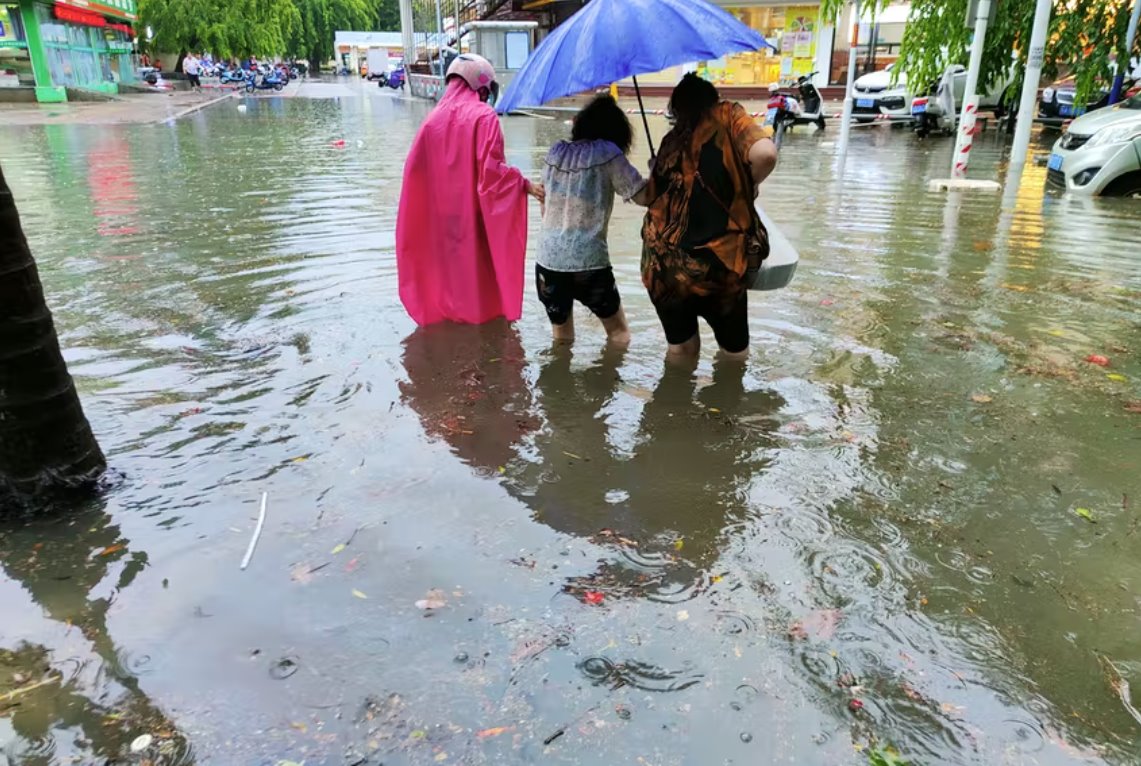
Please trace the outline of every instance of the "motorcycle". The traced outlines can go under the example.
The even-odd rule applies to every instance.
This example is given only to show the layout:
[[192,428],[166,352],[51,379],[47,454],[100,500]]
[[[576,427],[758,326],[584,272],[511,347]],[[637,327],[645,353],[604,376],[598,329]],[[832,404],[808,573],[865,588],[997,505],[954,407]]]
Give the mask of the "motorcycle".
[[403,67],[399,67],[390,73],[381,73],[378,79],[378,86],[382,88],[387,86],[393,89],[404,90],[405,84],[405,71]]
[[282,91],[287,81],[273,73],[259,75],[257,72],[251,72],[246,81],[245,89],[247,93],[251,93],[257,90],[267,90]]
[[800,98],[799,100],[791,95],[777,91],[773,92],[768,103],[765,124],[773,128],[775,133],[774,140],[779,146],[786,131],[797,125],[815,124],[820,130],[825,130],[825,118],[823,112],[823,99],[811,79],[818,73],[812,72],[798,78],[796,85]]
[[241,85],[245,84],[247,78],[245,73],[240,68],[231,70],[223,69],[218,76],[221,85]]

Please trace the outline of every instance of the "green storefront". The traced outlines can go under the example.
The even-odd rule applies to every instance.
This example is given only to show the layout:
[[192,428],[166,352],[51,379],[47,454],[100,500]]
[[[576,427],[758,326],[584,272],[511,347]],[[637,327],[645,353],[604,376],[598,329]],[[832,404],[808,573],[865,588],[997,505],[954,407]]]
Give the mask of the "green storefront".
[[36,99],[41,102],[67,101],[66,87],[112,94],[118,92],[119,84],[136,80],[134,49],[137,0],[55,0],[51,2],[36,0],[0,0],[0,87],[34,86]]

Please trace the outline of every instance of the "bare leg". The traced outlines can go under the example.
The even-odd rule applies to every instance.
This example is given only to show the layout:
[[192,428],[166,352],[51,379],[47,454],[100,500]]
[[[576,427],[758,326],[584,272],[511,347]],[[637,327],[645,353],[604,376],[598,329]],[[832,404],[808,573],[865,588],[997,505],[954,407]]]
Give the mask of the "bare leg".
[[744,350],[737,352],[729,352],[722,348],[718,350],[716,358],[719,361],[742,363],[748,360],[750,354],[750,350],[747,346]]
[[624,310],[621,306],[616,313],[610,317],[601,320],[607,335],[608,342],[617,346],[625,346],[629,344],[631,337],[628,324]]
[[700,335],[696,332],[693,337],[681,344],[669,344],[667,356],[676,359],[684,359],[699,356],[701,347]]
[[564,324],[552,324],[552,334],[555,341],[568,343],[573,342],[575,338],[574,321],[573,310]]

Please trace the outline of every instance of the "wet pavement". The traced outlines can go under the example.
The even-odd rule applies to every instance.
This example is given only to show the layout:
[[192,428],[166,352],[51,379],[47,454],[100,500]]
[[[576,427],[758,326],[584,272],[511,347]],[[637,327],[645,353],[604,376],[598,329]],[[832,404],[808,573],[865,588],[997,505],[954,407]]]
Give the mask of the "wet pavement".
[[[545,317],[530,290],[519,324],[415,329],[397,302],[393,231],[403,156],[427,106],[372,87],[319,83],[297,97],[227,102],[165,126],[33,126],[0,132],[0,149],[89,418],[120,480],[103,498],[56,520],[0,527],[0,764],[781,764],[1138,764],[1141,750],[1141,430],[1136,202],[1060,198],[1044,191],[1045,168],[1030,166],[1016,191],[995,195],[927,194],[926,180],[945,175],[952,144],[885,127],[856,131],[845,167],[835,158],[835,133],[793,132],[762,199],[804,256],[791,288],[749,297],[754,353],[747,367],[714,365],[708,352],[694,370],[666,366],[664,340],[638,278],[639,210],[620,205],[611,230],[614,264],[635,337],[627,353],[605,350],[601,328],[581,317],[574,350],[551,348]],[[508,158],[536,176],[546,147],[568,130],[561,119],[507,119]],[[1004,170],[1000,138],[978,140],[971,174],[999,178]],[[249,569],[238,571],[264,491],[269,497],[266,527]]]

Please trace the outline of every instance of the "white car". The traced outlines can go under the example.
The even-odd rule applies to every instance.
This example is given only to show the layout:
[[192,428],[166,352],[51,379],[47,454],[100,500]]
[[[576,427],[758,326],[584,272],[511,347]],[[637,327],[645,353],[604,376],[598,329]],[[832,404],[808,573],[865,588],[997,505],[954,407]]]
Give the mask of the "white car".
[[1073,121],[1066,132],[1054,145],[1047,166],[1049,183],[1075,194],[1121,196],[1141,199],[1141,94],[1137,94],[1115,106],[1094,111],[1081,116]]
[[900,72],[896,83],[892,83],[894,63],[883,70],[863,75],[854,81],[854,92],[853,115],[858,122],[869,122],[881,115],[886,115],[891,118],[910,119],[912,98],[907,88],[905,73]]

